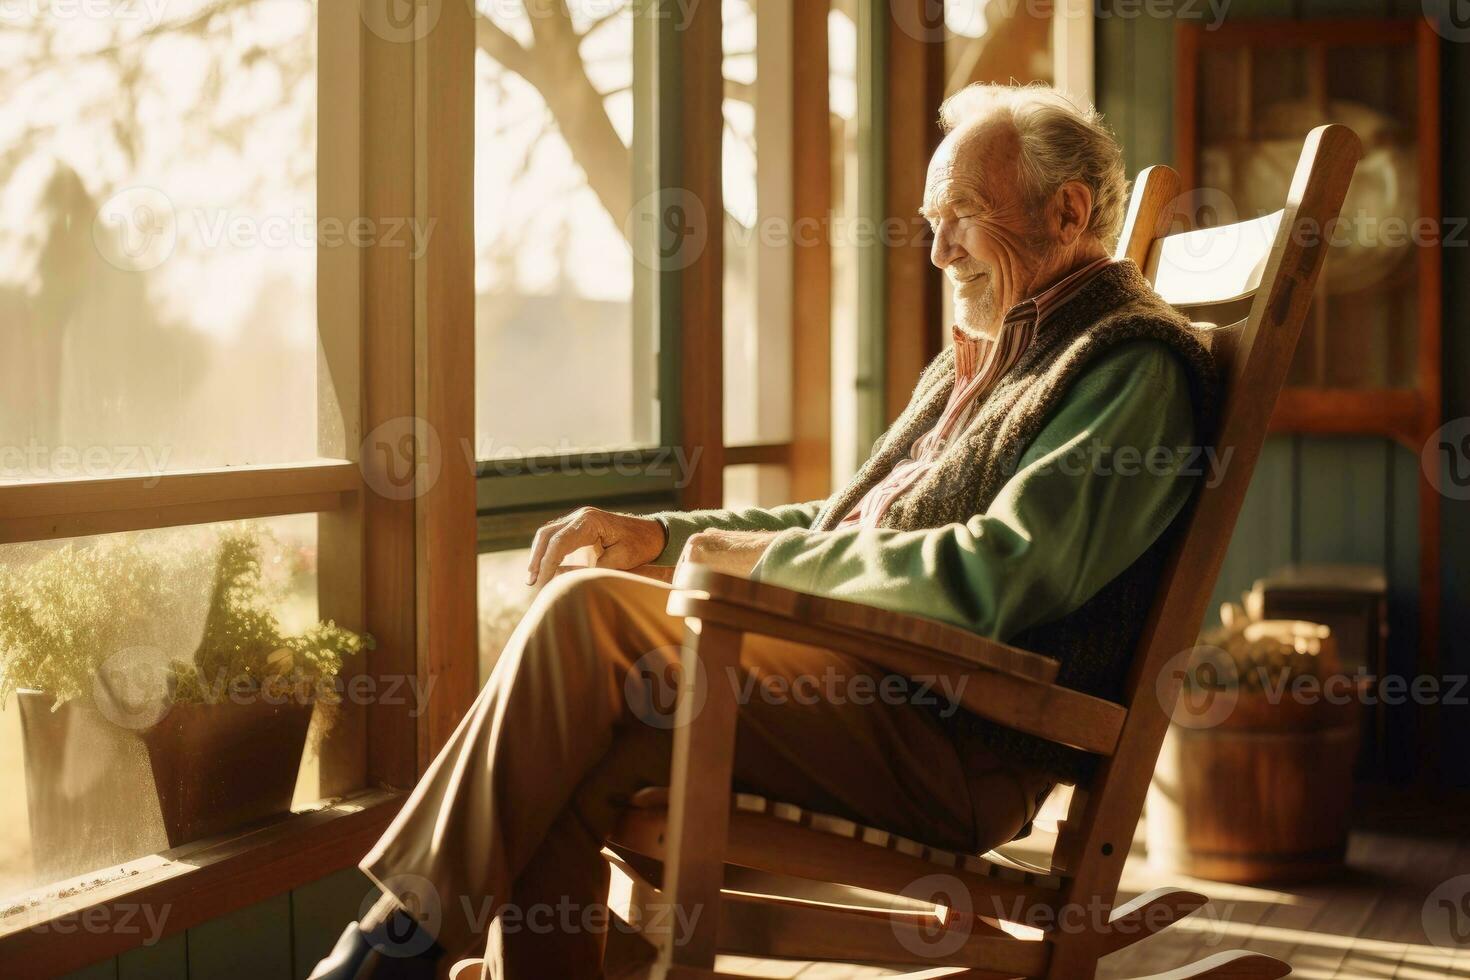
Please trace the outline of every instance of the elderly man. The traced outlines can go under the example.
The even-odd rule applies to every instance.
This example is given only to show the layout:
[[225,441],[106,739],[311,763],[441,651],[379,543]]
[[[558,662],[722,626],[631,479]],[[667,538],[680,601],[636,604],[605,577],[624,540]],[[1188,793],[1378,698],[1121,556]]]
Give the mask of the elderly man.
[[[528,579],[546,583],[567,554],[589,544],[599,551],[599,569],[549,581],[514,635],[472,709],[362,868],[386,889],[384,898],[339,947],[336,976],[399,975],[440,948],[457,953],[489,928],[488,975],[516,978],[601,976],[604,945],[629,943],[605,917],[608,872],[598,852],[631,793],[668,780],[671,733],[633,709],[649,676],[676,659],[683,625],[665,612],[668,586],[614,569],[688,561],[790,588],[929,617],[1059,658],[1061,684],[1115,698],[1157,579],[1168,530],[1192,491],[1177,452],[1203,437],[1214,383],[1210,356],[1187,322],[1155,295],[1133,264],[1109,258],[1122,224],[1127,187],[1119,147],[1097,115],[1042,87],[973,86],[945,102],[941,116],[946,135],[929,168],[923,213],[933,228],[932,259],[955,289],[954,343],[926,369],[908,406],[849,485],[828,500],[769,509],[630,516],[584,508],[541,529],[535,540]],[[734,768],[736,787],[952,849],[978,853],[1018,835],[1051,785],[1084,778],[1088,762],[1079,752],[1006,730],[930,697],[844,697],[841,685],[878,680],[862,660],[822,648],[751,636],[742,650],[742,691],[798,690],[804,678],[821,697],[741,697]],[[752,677],[781,683],[751,689]]]

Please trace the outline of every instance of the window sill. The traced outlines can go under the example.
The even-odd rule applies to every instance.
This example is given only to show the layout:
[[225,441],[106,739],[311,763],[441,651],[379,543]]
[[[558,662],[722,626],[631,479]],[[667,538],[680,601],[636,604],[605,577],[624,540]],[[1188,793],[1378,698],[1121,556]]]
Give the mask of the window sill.
[[152,931],[141,926],[148,910],[153,921],[164,919],[160,939],[354,865],[385,830],[407,796],[398,792],[367,789],[315,810],[290,815],[253,829],[198,842],[41,888],[6,902],[0,913],[0,962],[25,963],[32,975],[57,976],[142,945]]

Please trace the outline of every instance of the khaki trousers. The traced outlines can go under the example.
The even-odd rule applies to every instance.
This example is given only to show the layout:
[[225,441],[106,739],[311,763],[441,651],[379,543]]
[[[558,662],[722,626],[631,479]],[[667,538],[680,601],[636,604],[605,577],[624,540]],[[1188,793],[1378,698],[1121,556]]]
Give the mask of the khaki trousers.
[[[664,610],[671,587],[630,573],[592,570],[559,576],[541,592],[518,627],[473,706],[361,868],[416,916],[452,955],[489,933],[488,977],[597,977],[609,923],[605,906],[609,872],[599,852],[631,793],[668,782],[672,741],[669,714],[650,714],[683,642],[684,624]],[[917,696],[884,697],[879,673],[847,654],[751,634],[744,641],[738,674],[706,681],[735,684],[739,701],[734,770],[735,788],[881,828],[942,848],[975,854],[1012,838],[1030,817],[1047,780],[1004,764],[982,747],[955,736],[944,718],[945,704],[916,704]]]

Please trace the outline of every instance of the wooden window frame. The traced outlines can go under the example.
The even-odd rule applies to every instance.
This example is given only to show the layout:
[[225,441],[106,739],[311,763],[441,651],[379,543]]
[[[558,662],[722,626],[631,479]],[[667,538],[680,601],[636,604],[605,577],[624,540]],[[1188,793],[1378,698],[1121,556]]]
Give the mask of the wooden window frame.
[[[434,233],[418,257],[393,244],[318,250],[318,459],[299,463],[171,472],[160,476],[0,484],[0,544],[303,513],[318,513],[320,615],[367,630],[379,645],[355,670],[386,682],[410,678],[431,695],[422,716],[408,703],[345,704],[338,731],[322,748],[319,807],[127,863],[100,884],[95,874],[35,890],[33,904],[0,919],[0,962],[25,962],[45,973],[63,973],[142,945],[142,932],[84,926],[129,921],[144,904],[170,910],[158,940],[355,864],[390,822],[410,788],[468,708],[477,686],[473,467],[458,464],[454,449],[473,436],[473,316],[473,92],[459,82],[473,69],[473,25],[467,4],[417,5],[413,24],[401,25],[388,15],[388,0],[320,0],[318,27],[318,215],[323,218],[435,219]],[[413,444],[412,493],[375,493],[391,475],[375,444],[428,431],[435,439]]]

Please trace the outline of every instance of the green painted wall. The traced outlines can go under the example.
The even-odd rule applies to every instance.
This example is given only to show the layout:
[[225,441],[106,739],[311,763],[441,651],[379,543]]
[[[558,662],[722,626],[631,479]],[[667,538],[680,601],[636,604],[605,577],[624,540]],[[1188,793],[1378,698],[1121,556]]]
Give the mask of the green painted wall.
[[154,946],[135,949],[123,955],[70,974],[67,980],[303,980],[334,944],[348,922],[357,919],[365,899],[378,893],[366,877],[353,867],[168,938]]
[[[1267,443],[1217,587],[1214,603],[1238,596],[1259,576],[1288,561],[1342,561],[1382,563],[1390,581],[1391,670],[1413,673],[1418,643],[1417,455],[1383,438],[1275,436]],[[1125,4],[1121,11],[1104,0],[1096,31],[1098,103],[1125,147],[1129,172],[1173,159],[1175,19],[1142,14],[1161,5]],[[1464,675],[1470,668],[1470,651],[1462,638],[1470,635],[1470,558],[1463,544],[1470,539],[1470,503],[1445,499],[1442,513],[1443,589],[1441,643],[1445,675]],[[1445,216],[1465,215],[1470,204],[1470,144],[1463,121],[1470,102],[1470,55],[1465,44],[1442,43]],[[1470,344],[1462,327],[1470,310],[1470,257],[1464,247],[1444,248],[1446,419],[1470,415]],[[1422,16],[1419,0],[1233,0],[1226,9],[1226,19],[1400,16]],[[1470,741],[1470,708],[1447,705],[1442,710],[1444,782],[1470,786],[1470,766],[1461,748]],[[1208,9],[1202,4],[1180,0],[1172,6],[1181,11]],[[1401,774],[1410,775],[1415,760],[1404,759]]]

